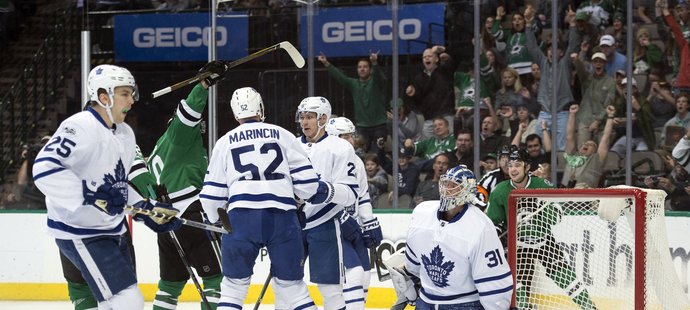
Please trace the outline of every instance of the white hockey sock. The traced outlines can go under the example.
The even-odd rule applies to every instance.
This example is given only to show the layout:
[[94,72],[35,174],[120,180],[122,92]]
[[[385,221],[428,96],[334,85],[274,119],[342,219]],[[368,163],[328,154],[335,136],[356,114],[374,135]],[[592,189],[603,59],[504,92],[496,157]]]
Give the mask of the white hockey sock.
[[218,310],[225,309],[242,309],[249,287],[250,283],[250,277],[239,279],[232,279],[224,276],[221,282],[221,294],[220,301],[217,308]]
[[316,284],[323,298],[324,302],[324,310],[342,310],[346,308],[345,301],[343,295],[343,289],[342,285],[338,284]]
[[316,310],[317,308],[309,294],[306,283],[301,280],[295,280],[291,281],[274,278],[272,281],[274,286],[274,291],[276,299],[275,309],[305,309]]
[[367,298],[369,286],[370,286],[371,275],[371,271],[365,271],[363,272],[362,281],[362,287],[363,287],[365,303]]
[[358,267],[347,269],[345,275],[346,279],[343,290],[343,294],[345,301],[347,310],[359,310],[364,309],[364,305],[365,301],[364,296],[364,292],[362,284],[362,280],[364,272],[362,267],[358,265]]
[[143,296],[141,292],[136,284],[135,284],[117,293],[107,300],[103,302],[99,302],[98,309],[144,309],[144,300]]

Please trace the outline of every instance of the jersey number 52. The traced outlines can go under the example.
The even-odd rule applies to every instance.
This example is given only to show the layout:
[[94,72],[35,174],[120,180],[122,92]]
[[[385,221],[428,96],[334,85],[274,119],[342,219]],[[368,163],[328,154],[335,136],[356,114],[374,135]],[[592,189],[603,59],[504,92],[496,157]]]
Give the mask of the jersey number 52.
[[[267,143],[262,145],[259,149],[259,154],[269,154],[269,152],[273,153],[275,156],[271,162],[261,174],[259,167],[251,163],[242,163],[240,157],[243,153],[256,152],[255,145],[248,145],[231,149],[231,152],[235,170],[240,173],[251,172],[251,177],[244,176],[239,179],[242,180],[276,180],[285,178],[284,174],[275,172],[275,171],[283,161],[283,155],[280,146],[276,143]],[[250,158],[256,158],[259,156],[253,156]]]

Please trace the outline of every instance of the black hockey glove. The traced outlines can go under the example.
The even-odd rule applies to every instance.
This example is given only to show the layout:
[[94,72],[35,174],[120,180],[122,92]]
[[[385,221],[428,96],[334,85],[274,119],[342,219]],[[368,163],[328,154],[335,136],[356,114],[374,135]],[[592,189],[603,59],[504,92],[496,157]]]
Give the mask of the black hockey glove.
[[223,61],[216,60],[208,63],[202,67],[199,71],[199,73],[204,73],[209,72],[212,74],[203,80],[209,87],[215,84],[219,81],[225,78],[225,76],[228,70],[227,64]]
[[360,227],[356,220],[351,216],[349,212],[345,211],[342,211],[339,216],[339,221],[342,235],[345,239],[349,241],[353,241],[362,236],[362,232]]
[[84,191],[85,203],[95,206],[101,211],[114,216],[122,213],[126,204],[126,200],[119,189],[112,187],[112,184],[108,183],[103,184],[97,188],[96,192],[89,190],[86,185],[86,181],[83,181],[83,187]]
[[362,237],[367,248],[377,247],[381,242],[383,238],[382,233],[379,222],[376,217],[373,219],[362,224]]
[[155,232],[159,233],[172,231],[178,229],[182,226],[182,222],[174,216],[179,212],[169,204],[157,202],[154,201],[154,205],[150,201],[144,200],[135,204],[135,207],[159,213],[166,217],[158,216],[152,216],[141,214],[135,214],[132,219],[139,221],[143,221],[145,225]]
[[333,193],[334,189],[332,185],[328,182],[320,181],[318,183],[318,187],[317,191],[311,198],[306,201],[313,204],[319,204],[326,203],[330,202],[333,197]]

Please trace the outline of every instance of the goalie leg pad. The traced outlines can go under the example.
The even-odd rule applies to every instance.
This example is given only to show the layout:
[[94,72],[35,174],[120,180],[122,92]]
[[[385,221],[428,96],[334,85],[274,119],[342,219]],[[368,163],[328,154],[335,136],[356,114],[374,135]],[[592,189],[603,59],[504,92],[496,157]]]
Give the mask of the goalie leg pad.
[[276,300],[275,309],[317,309],[309,294],[306,284],[303,280],[282,280],[274,277],[272,281]]

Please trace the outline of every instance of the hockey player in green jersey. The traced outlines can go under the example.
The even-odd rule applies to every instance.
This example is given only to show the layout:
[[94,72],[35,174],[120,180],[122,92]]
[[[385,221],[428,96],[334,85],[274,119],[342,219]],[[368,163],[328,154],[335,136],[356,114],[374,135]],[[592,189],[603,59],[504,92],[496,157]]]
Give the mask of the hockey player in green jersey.
[[[212,75],[195,86],[185,100],[181,100],[166,130],[157,142],[155,147],[148,159],[148,166],[158,183],[166,187],[173,207],[179,210],[182,218],[195,221],[204,221],[201,206],[198,197],[208,165],[208,155],[202,139],[202,114],[207,103],[208,88],[224,77],[227,70],[226,65],[218,60],[205,65],[199,72],[210,71]],[[196,269],[196,273],[202,278],[205,296],[212,308],[216,309],[220,294],[220,284],[222,276],[218,258],[205,231],[189,227],[184,227],[174,232],[186,255],[190,265]],[[160,266],[160,278],[158,288],[153,304],[153,310],[175,309],[178,298],[190,276],[180,257],[170,234],[158,234]],[[201,304],[202,309],[206,309],[205,305]]]
[[[546,269],[546,274],[559,287],[578,305],[583,309],[596,309],[583,283],[578,280],[575,272],[565,260],[560,246],[555,242],[551,228],[560,221],[562,210],[557,204],[549,203],[524,207],[518,210],[517,218],[520,223],[517,240],[509,240],[508,243],[517,241],[516,296],[518,309],[534,309],[530,302],[530,290],[537,262],[541,263]],[[530,166],[526,150],[511,145],[508,166],[508,171],[510,179],[502,181],[490,194],[486,214],[496,226],[504,231],[507,229],[508,211],[508,199],[510,192],[515,189],[555,188],[549,181],[528,174]],[[535,260],[536,257],[549,257],[548,260]]]

